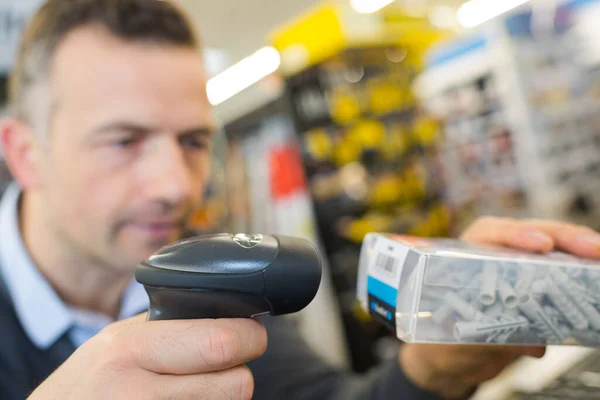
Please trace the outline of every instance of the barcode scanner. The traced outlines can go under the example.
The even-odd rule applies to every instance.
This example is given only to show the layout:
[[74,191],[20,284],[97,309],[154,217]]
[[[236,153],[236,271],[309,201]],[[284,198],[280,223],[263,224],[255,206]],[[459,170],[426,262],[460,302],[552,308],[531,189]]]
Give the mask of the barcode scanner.
[[148,319],[153,320],[221,318],[251,318],[266,314],[275,316],[297,312],[306,307],[315,297],[321,281],[322,266],[319,254],[309,241],[299,238],[272,235],[219,234],[197,237],[177,242],[163,248],[137,267],[136,280],[144,285],[150,300]]

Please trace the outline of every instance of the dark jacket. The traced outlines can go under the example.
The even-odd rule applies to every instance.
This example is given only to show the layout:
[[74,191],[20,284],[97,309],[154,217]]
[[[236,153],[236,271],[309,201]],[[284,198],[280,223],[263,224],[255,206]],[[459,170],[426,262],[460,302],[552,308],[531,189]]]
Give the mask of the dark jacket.
[[[272,318],[268,317],[263,320],[268,332],[269,342],[266,354],[259,359],[248,364],[255,378],[255,392],[254,399],[263,400],[384,400],[437,400],[438,398],[418,389],[407,380],[396,362],[389,363],[364,376],[359,376],[342,372],[329,366],[311,350],[302,339],[293,323],[285,318]],[[23,400],[62,363],[76,350],[66,334],[47,351],[40,350],[32,343],[21,326],[0,275],[0,400]]]

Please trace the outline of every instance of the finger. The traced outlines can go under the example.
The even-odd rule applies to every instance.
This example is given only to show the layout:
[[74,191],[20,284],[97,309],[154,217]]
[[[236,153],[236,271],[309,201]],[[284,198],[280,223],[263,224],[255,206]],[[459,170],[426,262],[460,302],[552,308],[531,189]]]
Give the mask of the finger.
[[557,247],[572,254],[588,258],[600,258],[600,233],[596,232],[590,228],[583,226],[559,222],[538,220],[525,220],[524,225],[533,229],[537,229],[552,237]]
[[546,348],[544,347],[526,347],[521,350],[521,355],[540,359],[544,357],[546,353]]
[[589,258],[600,258],[600,234],[587,227],[559,222],[539,220],[526,220],[522,221],[489,217],[478,219],[462,236],[465,241],[509,246],[529,251],[546,252],[556,247],[578,256]]
[[147,320],[148,313],[146,312],[144,312],[133,317],[126,319],[121,320],[117,323],[124,324],[135,323],[139,323]]
[[251,400],[254,390],[254,380],[252,374],[248,368],[244,366],[240,366],[235,368],[223,371],[210,373],[199,375],[175,376],[157,376],[153,392],[159,392],[158,398],[173,399],[191,399],[214,400],[230,399],[241,400]]
[[521,221],[491,217],[486,217],[478,220],[465,231],[461,237],[465,241],[469,242],[507,246],[534,252],[547,252],[553,249],[555,243],[552,236],[535,226],[525,224]]
[[541,346],[525,346],[503,345],[499,345],[493,346],[485,345],[473,346],[469,345],[470,353],[475,357],[479,358],[486,355],[493,357],[498,354],[509,353],[521,356],[522,355],[540,357],[545,354],[546,348]]
[[448,344],[407,344],[404,346],[414,354],[413,360],[425,361],[430,364],[434,369],[451,373],[451,371],[461,374],[466,371],[478,370],[483,365],[498,359],[499,356],[510,352],[511,347],[478,345]]
[[472,364],[471,368],[463,370],[463,375],[461,378],[473,385],[490,380],[495,377],[500,373],[508,366],[518,359],[519,355],[512,352],[505,352],[507,351],[496,354],[493,358],[488,359],[485,363],[480,362]]
[[539,358],[543,357],[546,351],[544,347],[501,346],[477,345],[432,345],[419,345],[422,346],[432,346],[421,351],[427,351],[431,354],[436,354],[435,360],[438,362],[438,367],[459,369],[472,367],[476,370],[482,364],[482,360],[488,360],[492,363],[499,360],[505,356],[511,359],[524,355]]
[[[110,344],[107,350],[117,357],[117,361],[129,366],[135,366],[160,374],[184,375],[225,370],[248,362],[261,356],[266,349],[267,337],[265,328],[259,323],[250,319],[233,319],[207,320],[157,321],[148,321],[118,325],[102,333]],[[117,353],[123,353],[122,357]]]

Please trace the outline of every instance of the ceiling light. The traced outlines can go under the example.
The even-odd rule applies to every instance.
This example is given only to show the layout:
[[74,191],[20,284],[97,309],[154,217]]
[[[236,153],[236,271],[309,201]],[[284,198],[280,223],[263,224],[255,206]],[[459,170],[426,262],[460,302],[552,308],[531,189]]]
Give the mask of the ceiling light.
[[272,73],[278,70],[281,60],[279,53],[274,47],[264,47],[230,67],[218,75],[210,79],[207,86],[207,93],[211,104],[216,105],[220,104],[246,89]]
[[209,79],[217,75],[227,69],[227,67],[231,65],[231,60],[229,54],[224,50],[219,48],[205,47],[202,50],[204,61],[205,66]]
[[531,0],[470,0],[460,7],[457,14],[457,19],[462,26],[466,28],[471,28],[490,20],[506,12],[530,1]]
[[401,3],[401,9],[409,16],[415,18],[423,18],[427,16],[430,5],[426,2],[422,0],[403,0]]
[[363,14],[373,13],[379,10],[392,3],[395,0],[351,0],[351,5],[354,10],[359,13],[365,13]]
[[455,10],[451,7],[447,6],[435,6],[431,11],[429,15],[429,20],[431,24],[437,27],[442,28],[451,28],[456,26],[456,14]]

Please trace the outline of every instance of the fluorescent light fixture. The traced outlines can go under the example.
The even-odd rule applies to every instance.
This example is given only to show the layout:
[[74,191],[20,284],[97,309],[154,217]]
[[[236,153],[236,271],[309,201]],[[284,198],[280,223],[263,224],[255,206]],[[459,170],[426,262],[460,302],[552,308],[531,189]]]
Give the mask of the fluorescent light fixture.
[[357,12],[366,14],[373,13],[377,11],[394,2],[394,0],[351,0],[351,5],[353,9]]
[[452,28],[456,26],[456,18],[457,18],[455,10],[451,7],[447,6],[435,6],[431,11],[429,15],[429,20],[431,24],[437,27],[442,28]]
[[457,14],[457,19],[462,26],[466,28],[471,28],[481,24],[530,1],[531,0],[470,0],[460,7]]
[[211,104],[217,105],[222,103],[251,86],[272,73],[278,70],[281,63],[281,58],[278,51],[272,47],[264,47],[230,67],[218,75],[209,80],[207,86],[207,93]]
[[203,54],[204,62],[209,79],[217,75],[227,69],[232,63],[229,54],[224,50],[219,48],[205,47],[203,49]]

